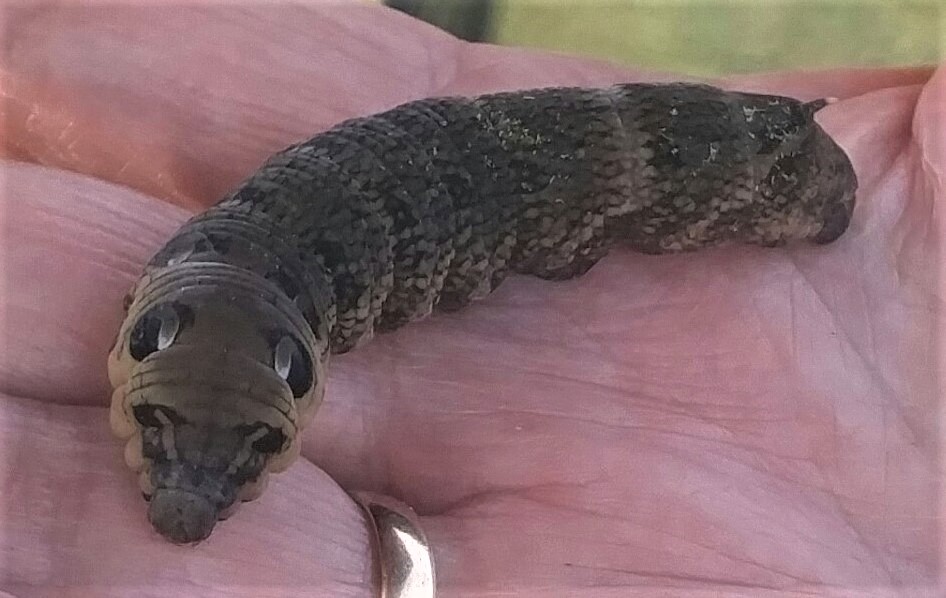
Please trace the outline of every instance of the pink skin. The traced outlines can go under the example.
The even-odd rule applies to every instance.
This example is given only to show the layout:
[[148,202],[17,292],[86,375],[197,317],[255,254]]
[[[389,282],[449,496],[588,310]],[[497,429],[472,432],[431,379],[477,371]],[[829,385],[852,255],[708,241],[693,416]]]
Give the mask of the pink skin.
[[73,585],[55,595],[372,596],[367,536],[359,511],[340,487],[387,491],[417,507],[436,550],[442,596],[653,596],[659,587],[684,596],[837,592],[848,588],[910,596],[935,587],[944,545],[939,380],[944,373],[942,264],[946,178],[946,70],[853,71],[732,78],[725,85],[807,98],[839,97],[817,117],[850,154],[861,179],[854,223],[842,240],[824,247],[719,249],[696,255],[655,258],[617,251],[580,279],[560,284],[516,277],[476,307],[416,324],[333,361],[326,403],[308,430],[302,458],[198,548],[173,546],[151,530],[137,486],[108,427],[105,358],[122,316],[121,300],[143,263],[193,210],[209,205],[272,152],[341,120],[421,97],[560,84],[594,85],[658,77],[582,60],[460,43],[429,27],[375,6],[334,2],[322,8],[190,8],[8,9],[0,17],[4,38],[0,101],[4,135],[0,240],[0,465],[0,588],[20,596],[49,595],[52,586]]

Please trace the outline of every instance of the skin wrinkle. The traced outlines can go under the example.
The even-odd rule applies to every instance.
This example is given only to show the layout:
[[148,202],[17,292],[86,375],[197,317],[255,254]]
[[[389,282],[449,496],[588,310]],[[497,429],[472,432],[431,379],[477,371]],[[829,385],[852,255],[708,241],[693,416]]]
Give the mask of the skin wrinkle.
[[[781,363],[797,363],[798,351],[797,327],[798,317],[797,294],[796,289],[797,279],[790,270],[781,268],[766,276],[763,289],[748,296],[747,301],[752,307],[751,312],[755,326],[754,330],[757,336],[763,336],[767,342],[766,346],[769,351],[784,359]],[[779,336],[777,331],[781,329],[781,318],[774,319],[770,312],[780,308],[779,299],[783,297],[786,301],[791,333],[790,337]],[[786,341],[789,347],[787,353],[780,348]],[[783,289],[788,289],[787,293],[779,292]]]
[[891,584],[896,579],[888,565],[884,553],[874,540],[872,540],[861,531],[860,526],[851,517],[849,512],[838,500],[836,507],[846,523],[847,527],[856,537],[873,558],[872,565],[881,567],[886,581]]
[[[630,570],[618,569],[596,565],[588,565],[587,568],[602,571],[618,572],[654,580],[658,579],[680,581],[689,581],[704,584],[716,584],[716,588],[728,586],[755,588],[778,589],[784,587],[786,583],[780,584],[772,583],[771,585],[752,583],[741,584],[730,579],[696,575],[681,576],[669,575],[658,571],[648,572],[641,570]],[[806,584],[814,584],[818,581],[790,575],[783,571],[767,567],[761,564],[743,559],[734,558],[730,555],[720,555],[733,561],[769,572],[792,582]],[[569,562],[567,566],[580,566]]]
[[[917,139],[922,151],[921,164],[924,170],[932,173],[930,179],[932,183],[938,190],[942,191],[946,182],[946,170],[941,165],[937,166],[930,158],[942,154],[942,150],[946,148],[942,141],[938,144],[936,138],[931,135],[931,131],[936,131],[935,124],[942,124],[944,115],[941,104],[935,97],[934,92],[936,88],[935,84],[921,91],[914,110],[911,125],[912,136]],[[931,127],[925,126],[920,117],[930,113],[935,126]],[[942,79],[942,73],[933,73],[933,80]]]
[[[876,324],[871,320],[867,329],[869,341],[868,342],[868,352],[874,359],[879,354],[878,349],[878,344],[876,338]],[[857,298],[861,300],[865,313],[869,313],[872,307],[870,295],[866,291],[865,286],[859,283],[856,287],[858,293]],[[805,280],[810,280],[809,276],[805,274]],[[833,330],[831,334],[836,334]],[[891,388],[894,385],[890,384]]]
[[[839,501],[835,500],[832,504],[836,507],[837,511],[844,519],[847,528],[859,540],[861,545],[874,557],[872,564],[881,566],[885,572],[888,583],[894,580],[883,556],[883,552],[873,545],[849,516],[848,512]],[[829,487],[816,488],[828,496],[836,496]],[[688,459],[685,455],[671,447],[667,449],[681,458]],[[746,508],[752,509],[752,502],[748,502]],[[782,478],[778,478],[786,482],[792,481]],[[814,583],[819,580],[810,580],[810,583]],[[799,512],[800,515],[804,516],[804,512]],[[857,559],[857,555],[852,555],[853,558]],[[759,515],[765,517],[764,512]],[[744,466],[749,464],[742,463]]]
[[[929,155],[924,145],[915,141],[915,137],[909,141],[917,143],[920,156],[921,165],[924,172],[928,173],[928,179],[931,180],[934,187],[941,191],[946,183],[946,173],[930,160]],[[932,211],[932,204],[930,210]]]
[[[353,34],[351,26],[351,19],[338,19],[333,17],[331,11],[326,11],[324,17],[334,25],[330,30],[332,36],[345,36],[352,41],[338,43],[343,47],[365,52],[365,59],[357,59],[359,69],[374,71],[377,77],[389,80],[392,77],[399,77],[402,82],[410,83],[412,87],[416,84],[416,73],[437,71],[435,67],[441,63],[431,63],[430,58],[434,53],[442,58],[440,51],[432,53],[429,45],[436,43],[427,39],[423,45],[424,53],[428,60],[426,64],[422,66],[417,63],[416,59],[409,62],[415,67],[410,71],[405,71],[402,77],[398,70],[392,71],[385,65],[380,64],[370,58],[380,53],[387,52],[387,48],[373,36],[363,38]],[[331,108],[333,112],[343,117],[349,115],[351,98],[339,98],[336,102],[333,98],[329,98],[329,103],[325,105]],[[375,102],[375,94],[365,93],[364,99],[373,103]],[[300,33],[309,34],[306,30],[300,26]],[[457,44],[440,44],[444,46],[455,47]],[[444,34],[444,40],[452,39]],[[359,94],[358,87],[352,91]],[[410,24],[414,24],[413,20],[407,20]],[[412,58],[416,58],[416,53],[412,53]],[[377,106],[377,110],[386,106]],[[394,18],[400,18],[399,14]]]
[[[594,510],[572,507],[542,500],[532,496],[531,488],[517,491],[494,492],[490,491],[477,494],[476,499],[469,505],[465,501],[438,512],[435,516],[440,517],[463,517],[457,513],[469,508],[474,508],[478,504],[487,504],[499,497],[507,497],[525,501],[554,506],[557,510],[586,515],[611,521],[618,520],[663,536],[670,537],[683,543],[695,546],[733,561],[756,567],[793,579],[797,579],[789,574],[772,568],[746,558],[740,558],[734,555],[723,552],[716,546],[709,546],[667,530],[645,525],[643,521],[630,517],[622,517],[613,513],[605,514]],[[611,542],[601,539],[595,539],[596,543],[621,547],[626,547],[633,544]],[[543,489],[553,485],[543,485]],[[583,484],[579,488],[586,489]],[[548,536],[555,536],[549,532]]]
[[[664,395],[647,395],[638,389],[632,397],[627,397],[625,389],[627,385],[609,384],[592,380],[586,380],[538,370],[530,372],[516,369],[533,374],[539,378],[574,384],[577,388],[573,394],[577,396],[585,395],[580,389],[590,388],[604,391],[602,398],[615,397],[610,402],[613,406],[625,407],[628,412],[632,408],[636,411],[647,410],[674,415],[680,415],[696,419],[703,415],[696,415],[692,412],[705,406],[712,406],[702,402],[696,406],[674,398],[672,394]],[[557,413],[536,411],[521,410],[515,412],[530,413],[549,416],[564,415],[568,412]],[[570,390],[570,386],[564,386]],[[632,401],[629,406],[628,400]]]
[[[890,233],[892,248],[888,258],[890,263],[894,264],[892,270],[896,277],[896,286],[901,287],[906,286],[911,279],[911,275],[906,273],[912,268],[901,266],[901,261],[907,252],[905,246],[911,242],[911,235],[901,232],[903,227],[899,225],[906,220],[907,215],[905,208],[900,210],[890,226]],[[909,179],[909,187],[907,191],[912,194],[916,191],[913,177],[904,177]],[[907,158],[901,157],[897,162],[906,162]],[[896,166],[891,166],[892,171]]]
[[923,228],[922,233],[922,238],[926,240],[933,241],[935,240],[936,231],[935,231],[932,223],[935,222],[935,207],[933,202],[926,202],[927,209],[922,224]]
[[[427,74],[427,82],[421,95],[430,96],[437,95],[439,91],[451,83],[455,72],[455,68],[448,68],[454,65],[454,60],[440,61],[445,46],[452,49],[458,48],[460,44],[455,43],[444,43],[449,41],[453,42],[454,38],[445,35],[441,41],[433,38],[425,39],[422,45],[426,68],[419,71]],[[344,28],[351,23],[350,19],[342,22],[334,21]],[[409,79],[414,83],[416,75],[412,73]],[[449,76],[444,72],[444,66],[448,72],[452,71]],[[444,82],[438,84],[438,79]],[[434,60],[435,56],[439,60]]]
[[[616,406],[627,406],[629,398],[633,398],[633,409],[637,411],[646,410],[697,419],[714,421],[730,419],[724,416],[714,417],[699,411],[704,408],[714,408],[720,406],[733,409],[733,404],[721,403],[715,404],[704,401],[694,404],[674,398],[672,393],[657,395],[647,395],[638,389],[633,397],[627,397],[624,388],[628,385],[608,384],[591,380],[584,380],[573,377],[567,377],[539,370],[530,371],[517,368],[515,370],[531,373],[537,378],[556,379],[562,382],[578,383],[579,388],[593,388],[605,391],[604,395],[598,398],[615,397],[609,402]],[[493,411],[483,410],[466,410],[459,412],[451,409],[452,413],[468,414],[493,413],[498,412],[509,413],[509,410],[498,409]],[[549,416],[566,415],[566,411],[560,414],[538,411],[519,410],[514,412],[529,413]],[[764,418],[741,418],[736,421],[780,421]],[[706,389],[705,385],[695,383],[688,385],[677,383],[685,388],[693,388]],[[443,381],[437,383],[451,389],[455,387]],[[438,411],[425,409],[425,413],[438,413]],[[474,387],[464,392],[478,392]],[[392,400],[380,396],[377,400]],[[575,392],[576,395],[585,395],[581,392]],[[494,372],[505,370],[493,369]]]
[[[451,512],[452,510],[457,508],[457,503],[452,504],[454,505],[442,506],[436,509],[433,513],[440,515]],[[535,487],[530,487],[522,490],[524,492],[528,492],[532,491]],[[756,468],[745,462],[744,465],[748,465],[751,467]],[[738,447],[742,449],[745,449],[745,447]],[[464,502],[459,504],[466,504],[464,500]],[[783,479],[780,475],[779,479]],[[791,480],[784,480],[787,481],[793,481]],[[721,453],[720,456],[724,456]],[[485,501],[488,499],[482,499]]]
[[[36,230],[33,234],[33,239],[55,239],[60,245],[63,254],[70,254],[69,249],[83,249],[98,258],[95,263],[124,276],[136,270],[139,266],[138,261],[132,256],[126,256],[101,250],[91,243],[81,242],[77,243],[66,241],[58,234],[52,234],[42,230]],[[82,232],[91,229],[84,227]]]
[[[33,239],[40,241],[49,241],[54,242],[58,245],[57,250],[61,255],[70,255],[67,249],[85,249],[95,252],[95,247],[90,243],[81,242],[77,243],[63,242],[62,238],[59,234],[50,233],[40,228],[29,230],[32,235]],[[105,255],[102,251],[102,257],[106,257],[111,263],[102,262],[105,267],[127,274],[134,271],[134,260],[113,259],[117,256]],[[125,270],[122,270],[122,264],[127,263],[133,266]],[[95,260],[96,264],[100,262]],[[24,259],[28,259],[27,255]]]
[[[842,326],[840,320],[836,319],[834,328],[840,332],[839,340],[843,340],[848,349],[858,358],[864,372],[869,374],[874,382],[883,390],[881,397],[893,397],[897,395],[891,384],[885,379],[876,367],[871,368],[871,360],[864,350],[860,349],[858,345],[853,338],[853,334],[847,326]],[[826,313],[831,314],[832,302],[825,298],[823,289],[814,283],[802,268],[797,268],[799,275],[805,280],[819,302],[824,308]],[[874,346],[873,338],[871,334],[871,346]]]
[[[496,500],[509,498],[526,501],[536,501],[529,494],[545,490],[586,490],[586,481],[580,482],[556,482],[536,484],[528,487],[503,486],[497,486],[474,492],[453,501],[428,510],[424,513],[424,517],[435,518],[455,517],[460,518],[464,517],[467,511],[477,511],[481,506],[490,507]],[[573,512],[590,513],[600,516],[600,514],[593,511],[588,511],[577,509]]]
[[[807,534],[802,534],[798,536],[804,542],[806,546],[814,546],[826,550],[832,550],[836,545],[818,540],[816,536],[812,536]],[[866,560],[859,555],[851,555],[852,560],[863,565],[871,566],[878,565],[886,570],[888,580],[890,578],[889,573],[886,569],[882,559],[876,558],[870,560]],[[761,534],[777,541],[785,539],[782,536],[776,535],[766,529],[762,529]],[[851,531],[860,537],[857,531],[852,529]],[[877,553],[870,556],[879,557]],[[809,580],[809,583],[814,583],[814,580]]]
[[[765,475],[772,475],[785,481],[795,481],[786,477],[782,478],[777,474],[773,474],[768,466],[773,461],[797,461],[807,463],[811,462],[810,458],[801,456],[781,455],[760,447],[746,443],[741,443],[721,438],[689,433],[682,430],[640,426],[642,430],[651,432],[658,436],[681,437],[691,439],[698,443],[730,447],[745,454],[739,456],[746,458],[738,462]],[[718,456],[722,459],[729,459],[731,455],[723,451],[716,451],[712,448],[704,447],[702,448]],[[764,458],[767,463],[767,467],[762,467],[752,464],[751,461],[758,460],[758,456]],[[736,436],[730,432],[729,436]],[[759,455],[750,454],[754,452]]]
[[[435,46],[429,42],[425,44],[426,56],[432,67],[428,81],[427,95],[431,97],[450,95],[452,86],[457,85],[462,79],[463,75],[459,67],[463,54],[463,50],[468,50],[475,46],[462,43],[456,43],[446,44]],[[444,55],[449,55],[449,59],[443,60]]]
[[[736,562],[740,562],[746,565],[755,566],[779,576],[784,577],[797,583],[801,583],[814,585],[821,582],[817,577],[804,577],[791,574],[781,569],[768,565],[757,560],[753,560],[748,558],[739,558],[732,555],[725,555],[729,558]],[[778,542],[785,542],[785,536],[776,536],[763,529],[761,533],[763,536],[767,536]],[[876,562],[867,563],[856,556],[851,557],[857,562],[867,565],[876,565]],[[809,542],[809,544],[814,544],[823,548],[832,549],[832,546]]]
[[[746,469],[754,470],[761,474],[788,484],[796,484],[795,480],[771,471],[767,468],[760,467],[752,463],[752,459],[737,459],[723,452],[713,453],[719,458],[714,461],[691,457],[686,453],[675,449],[663,438],[658,438],[657,442],[666,443],[668,452],[683,460],[687,461],[697,466],[701,469],[711,469],[722,474],[729,472],[716,464],[729,464],[733,466],[740,466]],[[810,484],[802,484],[806,488],[829,494],[831,490],[825,486]],[[741,451],[748,452],[747,446],[736,446]],[[667,437],[673,434],[662,434]],[[706,441],[705,437],[698,440]]]
[[[919,226],[923,227],[921,232],[922,236],[916,233],[917,224],[908,222],[907,219],[909,211],[917,209],[915,203],[904,205],[894,223],[892,228],[897,229],[903,228],[908,229],[909,234],[904,234],[900,239],[901,245],[894,254],[897,259],[904,251],[903,245],[915,238],[922,238],[926,239],[935,234],[933,227],[935,212],[935,206],[933,202],[924,202],[927,208],[924,213],[925,218],[921,220]],[[928,182],[925,178],[917,176],[915,170],[905,169],[910,175],[910,192],[919,195],[918,191]],[[924,154],[922,149],[914,145],[908,149],[914,153]],[[904,277],[907,281],[911,277]],[[906,159],[901,156],[901,161]]]
[[[656,581],[669,581],[687,584],[687,585],[698,584],[702,586],[712,587],[717,592],[725,592],[727,588],[732,588],[782,590],[783,586],[774,584],[740,583],[724,577],[718,578],[696,575],[674,575],[666,572],[610,567],[606,567],[596,564],[586,564],[578,562],[570,562],[563,565],[572,568],[580,568],[598,572],[605,571],[629,576],[642,579],[652,583]],[[610,585],[618,586],[618,582],[612,582]],[[814,593],[805,593],[802,595],[818,595]]]
[[570,325],[569,336],[577,333],[582,340],[586,341],[584,345],[591,348],[589,356],[593,358],[596,363],[603,364],[607,368],[619,369],[620,361],[616,352],[605,344],[599,343],[596,344],[593,335],[587,328],[587,324],[591,317],[590,314],[585,321],[580,321],[578,317],[579,311],[566,311],[562,320]]
[[[888,159],[872,161],[872,168],[866,171],[859,180],[865,189],[870,189],[876,187],[879,181],[890,180],[890,173],[898,169],[905,156],[914,142],[912,137],[895,138],[894,143],[879,147],[872,144],[872,151],[881,152],[885,151]],[[895,102],[897,97],[906,95],[914,97],[919,95],[924,86],[918,85],[905,88],[885,89],[874,91],[852,99],[852,103],[857,104],[862,102],[866,104],[883,106],[887,105],[899,107],[903,102]],[[844,140],[846,146],[861,147],[865,145],[858,136],[848,134]],[[915,102],[909,102],[909,113],[900,117],[907,122],[911,122]],[[865,128],[859,130],[861,137],[877,134],[877,128]],[[860,234],[865,234],[869,231],[865,226],[865,219],[861,219],[860,228],[855,228],[851,233],[864,231]],[[891,202],[891,205],[902,205],[902,202]],[[899,120],[891,119],[885,122],[895,123]],[[866,225],[872,224],[871,219],[866,219]],[[872,209],[869,203],[865,208]],[[884,97],[882,101],[878,96]],[[901,126],[896,129],[901,130]]]
[[[329,17],[337,30],[344,32],[350,36],[356,45],[363,45],[367,48],[375,48],[374,56],[387,51],[386,46],[380,44],[377,38],[373,36],[359,35],[354,29],[359,25],[359,20],[350,18],[335,18]],[[444,45],[455,46],[462,43],[438,29],[432,29],[432,35],[425,37],[421,43],[424,53],[428,59],[427,64],[417,65],[416,72],[428,72],[435,71],[439,63],[435,64],[429,60],[433,54],[429,51],[432,44],[442,41]],[[393,19],[401,19],[404,25],[411,26],[424,26],[400,13],[395,10],[391,17]],[[416,80],[405,72],[405,80],[412,81]],[[411,71],[415,71],[413,64]]]

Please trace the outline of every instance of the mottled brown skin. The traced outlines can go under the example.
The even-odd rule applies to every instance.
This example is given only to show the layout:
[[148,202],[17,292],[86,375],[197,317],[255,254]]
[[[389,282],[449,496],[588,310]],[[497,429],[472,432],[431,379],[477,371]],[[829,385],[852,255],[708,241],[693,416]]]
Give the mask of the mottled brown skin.
[[846,230],[853,210],[856,176],[846,155],[813,120],[824,101],[802,103],[791,98],[725,92],[708,86],[628,84],[604,89],[545,89],[478,97],[419,100],[374,116],[350,120],[276,155],[216,206],[187,223],[152,260],[129,298],[128,312],[108,364],[115,389],[110,420],[117,435],[128,440],[125,459],[139,474],[154,528],[175,543],[199,541],[240,501],[261,493],[268,472],[285,469],[299,452],[300,432],[322,401],[328,355],[348,351],[377,331],[388,331],[440,309],[457,309],[492,292],[511,271],[562,280],[583,274],[617,244],[648,253],[670,253],[735,242],[775,246],[791,241],[831,242]]

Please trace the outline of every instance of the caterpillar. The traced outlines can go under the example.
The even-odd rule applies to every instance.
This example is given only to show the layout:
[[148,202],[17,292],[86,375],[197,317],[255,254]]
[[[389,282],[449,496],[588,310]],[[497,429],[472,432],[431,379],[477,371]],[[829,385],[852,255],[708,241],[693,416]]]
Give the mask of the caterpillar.
[[126,315],[108,360],[112,388],[110,427],[125,444],[125,462],[137,473],[153,528],[175,544],[201,541],[240,503],[260,496],[269,473],[285,470],[300,452],[301,433],[323,399],[329,356],[349,351],[378,332],[388,332],[437,310],[456,310],[491,293],[511,272],[562,281],[585,273],[615,245],[650,254],[684,252],[721,244],[744,243],[773,247],[797,240],[826,245],[849,227],[858,180],[846,154],[813,119],[828,100],[802,102],[788,97],[732,92],[700,84],[619,84],[600,89],[554,88],[413,101],[375,115],[351,119],[274,155],[212,208],[186,222],[148,264],[126,300]]

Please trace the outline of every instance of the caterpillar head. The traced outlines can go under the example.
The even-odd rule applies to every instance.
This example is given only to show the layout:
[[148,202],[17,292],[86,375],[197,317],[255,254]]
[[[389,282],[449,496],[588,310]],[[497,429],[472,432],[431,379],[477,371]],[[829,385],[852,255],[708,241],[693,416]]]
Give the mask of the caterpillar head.
[[175,543],[188,543],[206,539],[218,519],[226,518],[239,502],[256,498],[264,489],[268,473],[284,470],[300,452],[300,430],[322,400],[323,362],[309,327],[285,296],[261,278],[227,264],[187,263],[148,274],[139,282],[109,360],[109,376],[114,388],[110,416],[112,430],[126,441],[125,462],[137,473],[144,497],[150,501],[149,518],[156,530]]

